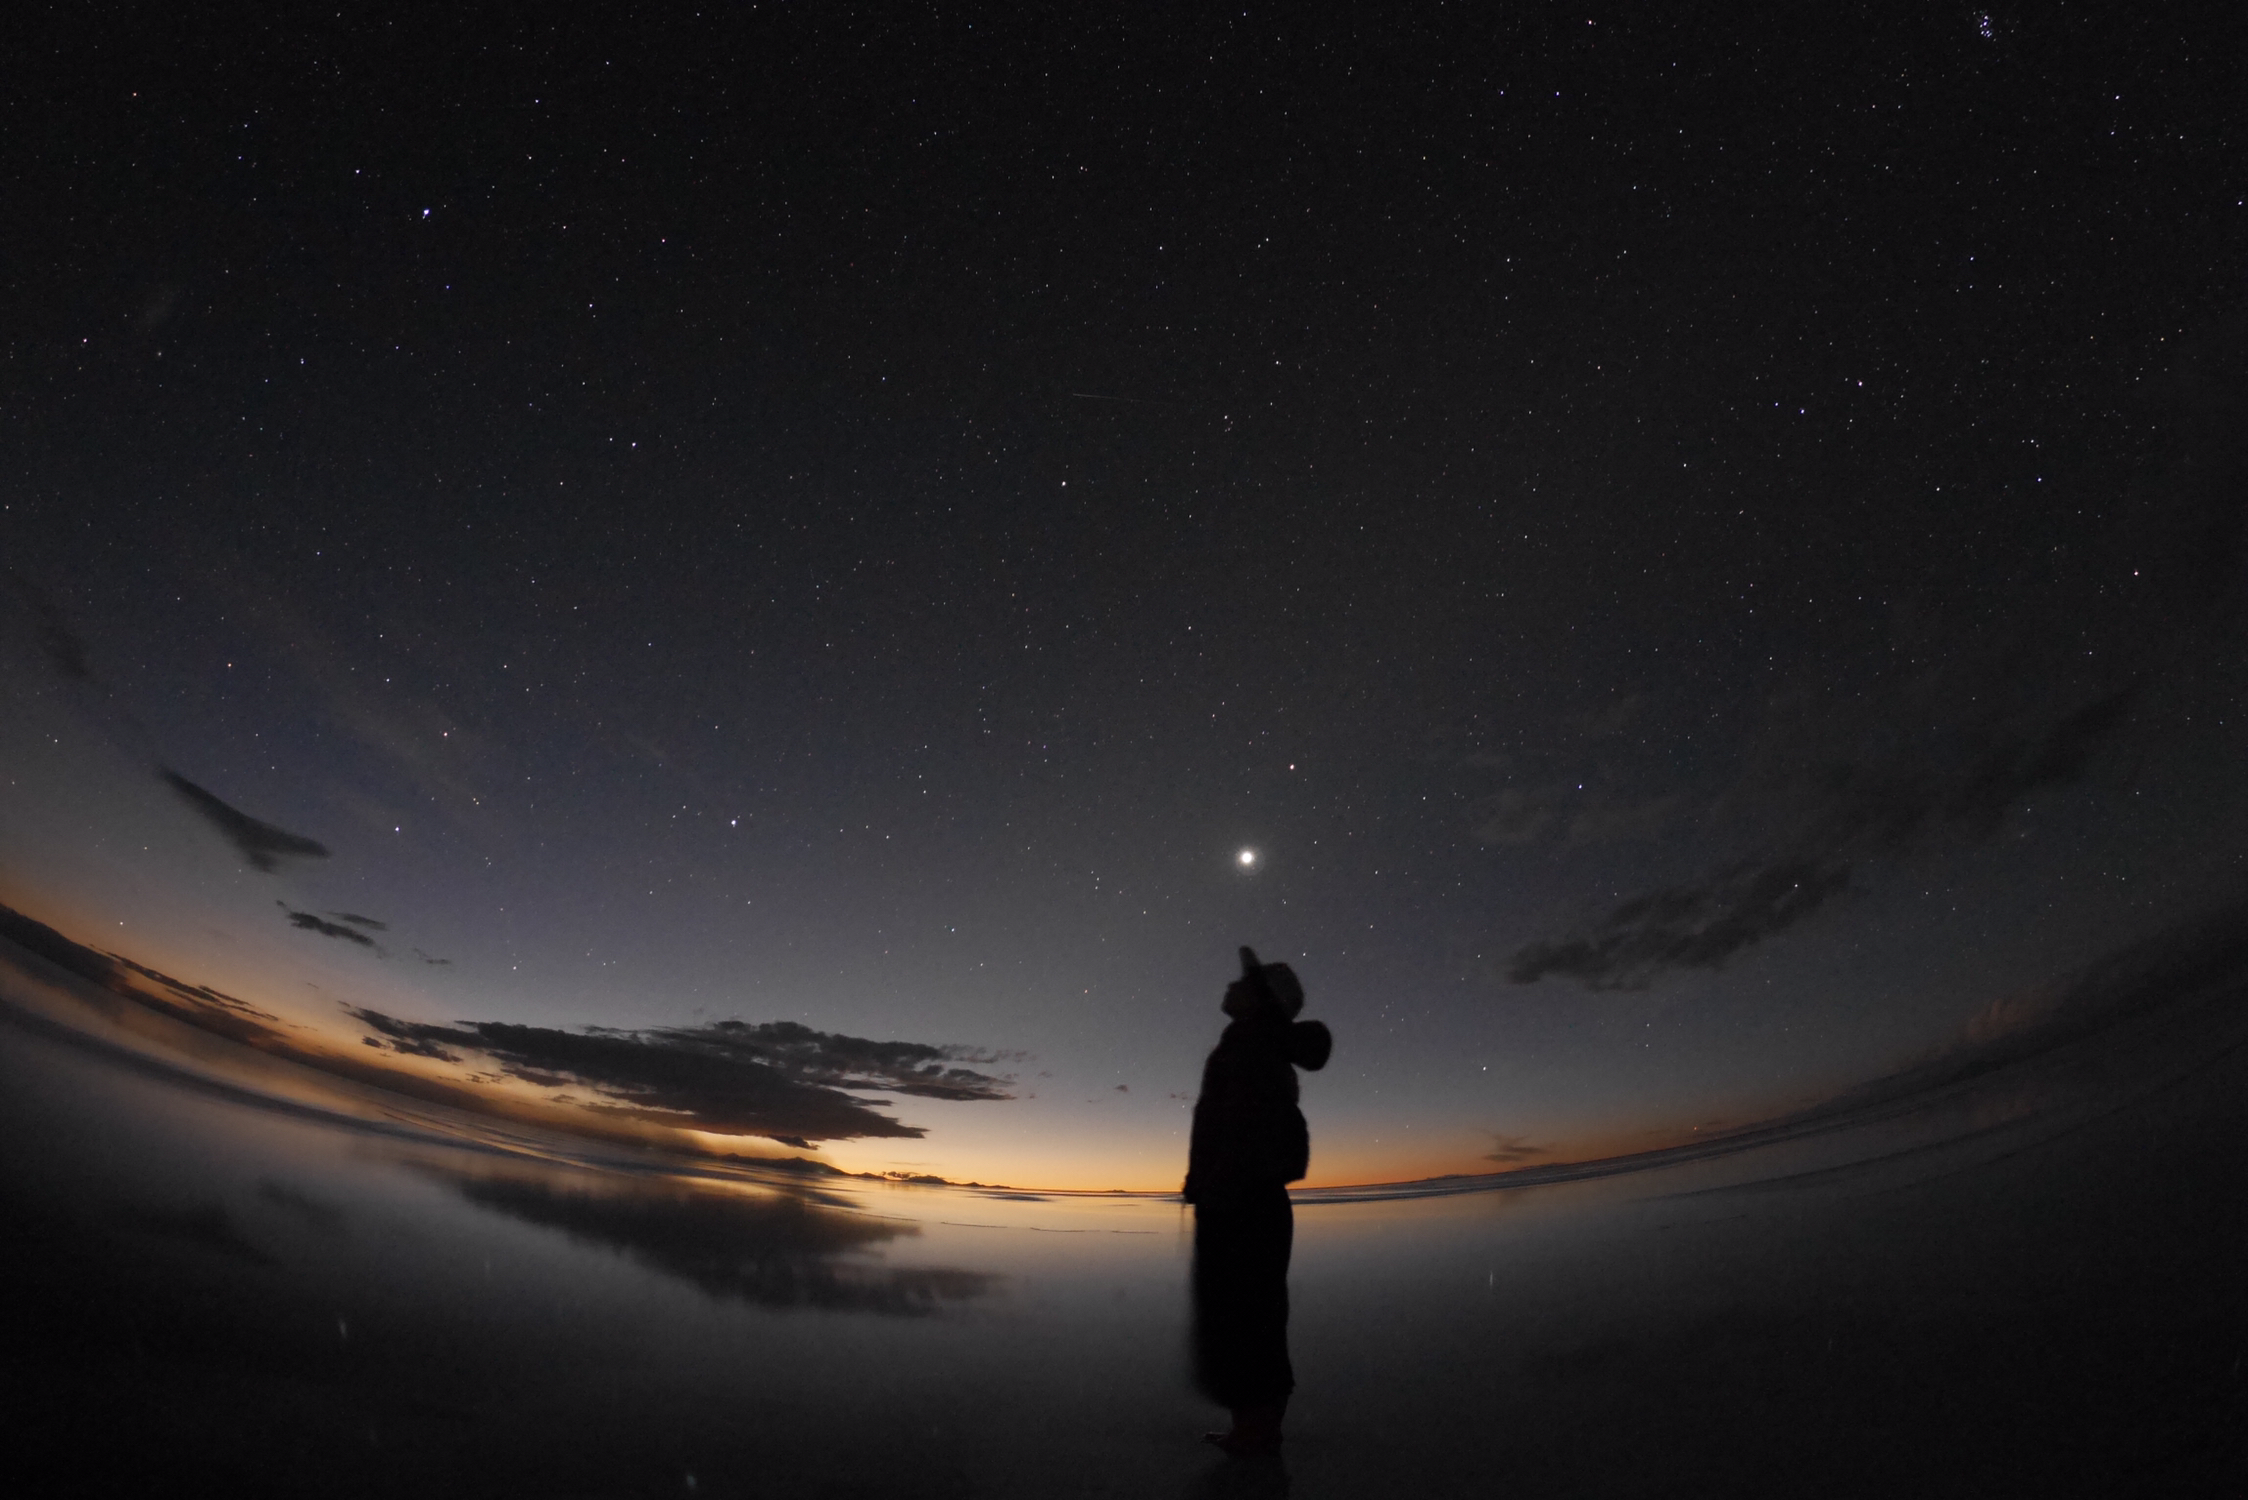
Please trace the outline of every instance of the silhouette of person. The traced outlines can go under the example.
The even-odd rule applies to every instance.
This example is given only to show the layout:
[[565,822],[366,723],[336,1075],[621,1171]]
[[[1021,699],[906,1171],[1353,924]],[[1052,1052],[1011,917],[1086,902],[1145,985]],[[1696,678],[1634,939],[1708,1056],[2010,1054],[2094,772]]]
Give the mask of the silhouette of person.
[[1304,1003],[1303,987],[1287,964],[1261,964],[1251,948],[1241,948],[1243,975],[1228,987],[1221,1008],[1231,1019],[1206,1063],[1194,1112],[1184,1196],[1197,1215],[1193,1280],[1195,1373],[1202,1392],[1232,1413],[1232,1429],[1205,1437],[1231,1454],[1271,1453],[1280,1444],[1282,1418],[1295,1383],[1285,1338],[1289,1311],[1287,1280],[1294,1222],[1285,1184],[1306,1176],[1310,1145],[1295,1070],[1323,1068],[1331,1051],[1331,1036],[1324,1024],[1294,1020]]

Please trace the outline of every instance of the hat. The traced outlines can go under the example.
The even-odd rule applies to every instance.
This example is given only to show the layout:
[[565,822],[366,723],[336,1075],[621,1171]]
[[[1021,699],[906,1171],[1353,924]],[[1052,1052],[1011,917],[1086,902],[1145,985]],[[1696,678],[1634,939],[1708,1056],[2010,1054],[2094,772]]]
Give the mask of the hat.
[[1303,985],[1286,963],[1260,963],[1252,948],[1244,945],[1240,949],[1244,979],[1258,986],[1288,1018],[1293,1019],[1303,1008],[1305,997]]

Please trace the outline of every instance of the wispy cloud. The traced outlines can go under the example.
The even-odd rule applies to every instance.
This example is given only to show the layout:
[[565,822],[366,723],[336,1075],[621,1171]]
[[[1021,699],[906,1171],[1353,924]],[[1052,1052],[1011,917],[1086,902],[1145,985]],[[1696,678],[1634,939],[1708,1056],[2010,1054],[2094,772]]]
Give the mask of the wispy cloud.
[[[2163,677],[2239,630],[2244,596],[2238,585],[2248,527],[2248,427],[2237,321],[2196,339],[2173,373],[2174,445],[2169,472],[2137,494],[2118,498],[2103,535],[2065,564],[2059,547],[2024,552],[2011,569],[1981,565],[1969,608],[1937,576],[1892,598],[1886,650],[1749,676],[1765,727],[1744,737],[1636,733],[1636,700],[1625,693],[1607,719],[1561,717],[1543,743],[1477,755],[1478,768],[1508,778],[1476,807],[1481,837],[1500,846],[1576,847],[1624,836],[1690,841],[1712,850],[1697,870],[1518,947],[1510,971],[1517,983],[1568,976],[1595,988],[1636,987],[1669,970],[1711,968],[1822,913],[1875,864],[1992,839],[2012,814],[2044,790],[2080,781]],[[1726,740],[1749,748],[1723,796],[1663,800],[1681,781],[1669,760],[1682,747],[1690,764]],[[1691,691],[1693,713],[1740,720],[1750,701],[1727,705],[1723,683],[1672,683],[1663,692]],[[1658,722],[1685,723],[1678,703]]]
[[1519,985],[1550,976],[1578,978],[1593,988],[1631,988],[1670,968],[1717,968],[1737,953],[1803,920],[1848,886],[1849,864],[1784,859],[1769,863],[1742,863],[1701,881],[1660,888],[1625,901],[1589,930],[1525,945],[1514,954],[1508,976]]
[[1741,952],[1802,922],[1848,889],[1855,864],[1941,842],[1978,842],[1997,834],[2010,810],[2039,789],[2078,780],[2099,748],[2125,720],[2139,689],[2136,684],[2112,691],[2044,724],[1974,725],[1967,752],[1940,756],[1916,745],[1856,761],[1832,761],[1808,777],[1763,789],[1776,805],[1766,819],[1788,830],[1764,849],[1697,878],[1636,894],[1581,930],[1528,943],[1514,953],[1509,978],[1522,985],[1551,976],[1574,978],[1593,988],[1635,988],[1668,970],[1719,967]]
[[327,857],[331,851],[318,842],[247,815],[168,767],[161,767],[159,773],[176,794],[217,829],[254,869],[268,874],[275,870],[281,857]]
[[371,937],[354,927],[329,921],[315,913],[285,908],[286,915],[292,926],[371,949],[377,947]]

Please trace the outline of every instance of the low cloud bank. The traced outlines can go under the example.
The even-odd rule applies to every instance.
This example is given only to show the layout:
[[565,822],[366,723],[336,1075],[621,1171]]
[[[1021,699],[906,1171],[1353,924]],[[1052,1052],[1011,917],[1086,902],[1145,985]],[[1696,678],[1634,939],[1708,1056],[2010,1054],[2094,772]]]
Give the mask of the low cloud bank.
[[956,1046],[877,1040],[821,1032],[794,1022],[724,1022],[690,1028],[568,1030],[501,1022],[420,1023],[356,1007],[348,1012],[370,1031],[369,1044],[454,1064],[470,1053],[491,1058],[502,1073],[546,1088],[583,1087],[599,1096],[590,1108],[674,1127],[763,1137],[804,1149],[819,1140],[922,1137],[924,1130],[886,1115],[887,1101],[863,1099],[855,1092],[881,1092],[955,1101],[1010,1100],[1010,1080],[966,1066],[1003,1061],[1002,1055]]
[[[21,913],[0,905],[0,937],[102,989],[205,1030],[328,1072],[456,1107],[506,1112],[521,1105],[480,1093],[474,1085],[510,1076],[542,1087],[585,1091],[594,1097],[569,1100],[599,1116],[681,1129],[761,1137],[805,1150],[825,1140],[924,1137],[926,1130],[890,1116],[888,1101],[860,1096],[882,1092],[952,1102],[1014,1099],[1012,1078],[985,1070],[1017,1056],[962,1046],[868,1039],[818,1031],[797,1022],[726,1022],[691,1028],[565,1030],[498,1022],[438,1024],[407,1021],[367,1008],[345,1008],[364,1027],[367,1052],[345,1057],[308,1043],[295,1026],[234,996],[175,978],[122,955],[93,949]],[[496,1072],[448,1081],[377,1060],[384,1055],[422,1058],[455,1066],[496,1065]]]

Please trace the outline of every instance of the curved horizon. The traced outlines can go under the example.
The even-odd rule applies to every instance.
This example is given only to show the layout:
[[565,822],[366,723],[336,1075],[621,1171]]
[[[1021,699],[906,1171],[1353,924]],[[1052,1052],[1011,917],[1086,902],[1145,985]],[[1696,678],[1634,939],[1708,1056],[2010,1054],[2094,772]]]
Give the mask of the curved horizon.
[[[1321,1181],[1291,1189],[1303,1203],[1366,1201],[1549,1185],[1698,1162],[1924,1114],[1944,1095],[2000,1083],[2007,1071],[2044,1065],[2154,1016],[2237,996],[2248,981],[2248,903],[2234,903],[2100,959],[2029,1007],[2017,1001],[1988,1008],[2008,1020],[2004,1029],[1978,1028],[1906,1068],[1855,1082],[1829,1097],[1771,1117],[1708,1131],[1680,1125],[1677,1140],[1658,1146],[1500,1166],[1489,1170],[1356,1182]],[[0,907],[0,934],[18,967],[47,968],[51,977],[90,987],[229,1046],[418,1103],[539,1129],[590,1144],[663,1149],[682,1163],[717,1163],[760,1174],[810,1173],[1026,1194],[1177,1197],[1175,1188],[987,1181],[935,1173],[854,1170],[808,1155],[743,1154],[752,1137],[728,1136],[684,1120],[636,1129],[520,1091],[503,1092],[357,1060],[349,1051],[309,1045],[275,1017],[231,996],[168,976],[119,952],[97,950],[9,908]],[[197,1078],[178,1058],[175,1037],[169,1064],[160,1050],[141,1059]],[[48,1022],[91,1046],[102,1043],[65,1017]],[[813,1149],[814,1143],[766,1138],[766,1147]],[[244,1083],[241,1099],[280,1102]]]

